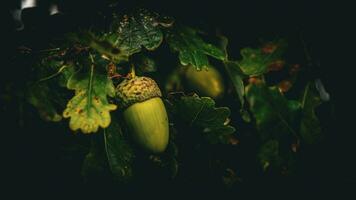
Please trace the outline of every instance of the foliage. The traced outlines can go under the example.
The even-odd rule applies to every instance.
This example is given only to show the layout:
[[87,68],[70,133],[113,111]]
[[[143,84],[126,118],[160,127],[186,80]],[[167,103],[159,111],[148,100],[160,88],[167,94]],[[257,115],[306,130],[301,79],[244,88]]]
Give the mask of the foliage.
[[[95,175],[108,172],[113,179],[121,183],[128,183],[138,174],[149,175],[152,169],[170,178],[180,177],[180,173],[187,173],[187,166],[194,168],[190,175],[197,179],[205,177],[206,173],[213,174],[212,169],[219,169],[217,177],[225,182],[235,182],[238,178],[234,169],[223,161],[231,159],[240,161],[244,159],[219,149],[240,148],[232,151],[251,156],[250,152],[246,153],[246,147],[255,148],[254,159],[260,164],[259,168],[265,171],[291,172],[295,166],[296,158],[302,145],[310,145],[321,140],[322,136],[321,124],[316,111],[322,99],[311,79],[307,84],[301,83],[303,90],[292,86],[298,79],[299,65],[290,64],[286,58],[287,41],[283,40],[276,40],[262,44],[257,48],[244,48],[240,51],[241,59],[232,59],[227,48],[228,40],[225,36],[218,35],[220,46],[205,38],[198,29],[178,24],[171,18],[143,9],[127,13],[115,13],[107,29],[99,30],[85,30],[75,31],[62,39],[60,44],[53,43],[54,49],[36,54],[29,54],[37,60],[31,67],[31,72],[26,84],[25,97],[28,103],[38,110],[40,117],[46,121],[57,122],[62,125],[68,122],[62,119],[61,112],[64,118],[69,118],[69,126],[72,132],[95,133],[90,135],[92,142],[84,159],[81,174],[89,180]],[[140,150],[133,144],[124,122],[119,116],[123,110],[115,99],[115,86],[125,79],[135,75],[135,71],[141,76],[152,76],[160,86],[167,84],[170,88],[169,93],[163,95],[170,122],[170,138],[168,150],[161,154],[151,154]],[[223,99],[215,101],[211,98],[186,93],[181,85],[185,80],[178,75],[179,65],[192,65],[197,71],[214,64],[223,75],[229,86]],[[178,53],[178,59],[163,60],[169,53]],[[275,81],[269,81],[277,72],[282,79]],[[147,171],[137,163],[150,163]],[[254,146],[247,142],[250,137],[256,139]],[[206,166],[192,166],[199,161]],[[297,95],[288,95],[291,88]],[[178,73],[169,76],[170,71]],[[229,172],[231,177],[226,176],[225,172]],[[168,46],[162,45],[165,41]]]

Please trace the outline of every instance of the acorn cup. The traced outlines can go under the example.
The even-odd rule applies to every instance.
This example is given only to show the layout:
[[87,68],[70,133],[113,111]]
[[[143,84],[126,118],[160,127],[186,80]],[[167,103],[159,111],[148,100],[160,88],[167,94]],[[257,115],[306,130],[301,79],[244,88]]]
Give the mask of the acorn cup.
[[184,72],[184,77],[189,88],[196,92],[200,95],[203,96],[207,96],[212,98],[216,100],[222,98],[224,94],[225,90],[225,87],[223,79],[219,71],[214,68],[215,67],[210,66],[206,69],[200,70],[196,70],[195,67],[191,66],[187,66]]
[[124,120],[133,137],[134,141],[138,143],[138,145],[149,152],[158,153],[164,152],[168,144],[169,136],[169,129],[167,113],[165,107],[161,98],[162,94],[157,84],[153,79],[146,77],[137,77],[136,77],[122,81],[116,88],[116,95],[124,110],[123,113]]

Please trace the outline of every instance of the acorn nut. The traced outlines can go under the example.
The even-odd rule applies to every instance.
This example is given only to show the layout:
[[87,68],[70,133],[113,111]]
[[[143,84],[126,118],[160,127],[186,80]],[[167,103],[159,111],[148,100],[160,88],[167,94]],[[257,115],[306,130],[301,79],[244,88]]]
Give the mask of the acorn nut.
[[188,66],[186,70],[185,71],[184,76],[189,87],[200,95],[210,97],[216,100],[222,97],[223,97],[225,91],[225,87],[223,79],[219,71],[215,69],[215,68],[211,66],[207,69],[200,70],[196,70],[193,66]]
[[153,153],[159,153],[164,151],[168,145],[169,133],[168,119],[165,107],[161,98],[162,94],[157,84],[153,79],[146,77],[133,77],[135,78],[123,80],[117,87],[116,90],[117,97],[121,104],[120,105],[124,108],[123,115],[125,122],[135,141],[144,149]]

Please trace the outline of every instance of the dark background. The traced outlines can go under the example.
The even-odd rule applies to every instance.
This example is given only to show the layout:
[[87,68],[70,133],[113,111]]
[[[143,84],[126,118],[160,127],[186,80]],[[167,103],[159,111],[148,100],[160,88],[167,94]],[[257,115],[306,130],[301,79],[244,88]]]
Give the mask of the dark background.
[[[275,196],[284,195],[318,196],[331,193],[342,194],[350,189],[356,189],[355,165],[353,161],[355,156],[353,129],[349,129],[352,119],[347,116],[345,111],[351,109],[353,88],[352,79],[346,78],[349,71],[347,67],[342,61],[347,54],[346,48],[337,47],[339,43],[349,44],[347,34],[351,26],[346,19],[347,11],[343,9],[337,4],[327,4],[323,1],[309,1],[305,0],[297,1],[229,1],[225,0],[213,1],[170,1],[120,1],[119,5],[129,8],[143,6],[164,14],[172,16],[182,23],[209,29],[219,28],[230,40],[229,49],[239,49],[254,43],[260,38],[272,36],[281,36],[298,41],[301,32],[308,46],[315,67],[312,73],[313,78],[321,78],[331,97],[334,108],[334,118],[328,121],[328,128],[324,142],[316,149],[312,149],[305,159],[301,167],[301,172],[289,180],[277,180],[272,177],[265,177],[263,182],[249,183],[230,192],[241,195],[271,195]],[[79,174],[61,159],[59,149],[61,136],[43,131],[54,129],[46,128],[36,128],[44,124],[30,124],[20,128],[17,123],[17,116],[11,116],[11,109],[4,113],[2,137],[2,154],[6,161],[2,164],[5,184],[17,194],[22,195],[55,192],[76,192],[80,194],[90,193],[97,189],[89,188],[81,184]],[[22,12],[24,30],[16,31],[17,23],[11,17],[10,11],[19,7],[20,1],[5,1],[5,21],[2,25],[1,31],[7,35],[2,38],[5,60],[3,64],[1,74],[1,82],[12,81],[21,82],[21,77],[26,77],[27,70],[20,66],[12,66],[12,59],[17,47],[23,45],[39,49],[47,44],[52,37],[79,27],[98,26],[103,26],[105,22],[100,20],[97,15],[98,11],[106,12],[109,1],[91,0],[62,0],[55,1],[58,5],[63,14],[49,17],[46,9],[50,2],[41,0],[38,8],[28,9]],[[198,194],[210,194],[213,189],[197,187],[197,190],[190,189]],[[184,192],[185,188],[175,188],[167,186],[166,190],[176,193]]]

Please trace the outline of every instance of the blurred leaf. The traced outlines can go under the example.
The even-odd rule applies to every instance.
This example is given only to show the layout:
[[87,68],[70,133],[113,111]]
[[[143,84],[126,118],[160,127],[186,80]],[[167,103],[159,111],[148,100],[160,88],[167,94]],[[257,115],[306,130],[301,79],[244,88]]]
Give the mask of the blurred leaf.
[[81,172],[81,174],[86,182],[91,181],[102,180],[107,174],[107,161],[105,155],[105,153],[102,148],[100,141],[98,139],[100,138],[91,138],[92,140],[90,149],[83,161]]
[[148,50],[153,50],[160,46],[163,40],[163,34],[161,30],[161,26],[165,27],[169,27],[173,24],[173,20],[166,18],[161,17],[156,13],[144,9],[140,9],[137,11],[130,15],[124,15],[118,20],[114,20],[112,28],[112,32],[107,35],[108,40],[113,46],[118,48],[124,52],[125,54],[129,56],[135,53],[140,52],[142,47],[144,47]]
[[183,96],[178,99],[173,99],[170,103],[173,115],[190,127],[196,127],[201,131],[203,135],[209,142],[214,144],[218,143],[222,143],[227,144],[229,141],[229,136],[235,132],[235,128],[229,125],[228,124],[230,112],[229,108],[225,107],[220,107],[216,108],[214,100],[208,97],[200,97],[196,95],[191,96]]
[[116,105],[108,103],[107,95],[113,97],[115,93],[115,90],[111,80],[107,76],[94,73],[94,65],[88,73],[78,73],[72,76],[69,80],[67,86],[68,89],[75,90],[75,95],[68,103],[66,108],[63,113],[63,117],[68,118],[70,117],[70,128],[74,131],[80,129],[84,133],[90,133],[97,132],[99,126],[103,128],[108,127],[111,121],[110,113],[109,112],[116,109]]
[[292,100],[287,100],[276,86],[272,87],[268,87],[262,82],[255,82],[257,83],[252,83],[246,86],[246,98],[250,106],[250,109],[256,121],[256,127],[258,131],[260,141],[262,145],[258,154],[258,158],[261,163],[264,170],[265,170],[270,166],[283,171],[283,173],[288,173],[292,169],[295,158],[292,149],[291,142],[299,139],[299,135],[300,115],[301,107],[299,102]]
[[179,168],[178,161],[177,162],[176,158],[172,158],[169,163],[170,163],[169,168],[170,166],[171,176],[172,178],[176,177],[178,173]]
[[279,154],[279,142],[276,140],[272,140],[274,139],[270,140],[269,140],[262,145],[260,149],[258,154],[258,158],[262,166],[264,171],[266,171],[266,169],[272,165],[277,166],[281,164],[282,160],[282,159]]
[[222,180],[224,184],[227,188],[231,188],[237,183],[242,182],[242,179],[236,175],[236,174],[232,169],[228,168],[225,171],[226,174],[222,176]]
[[251,117],[249,113],[246,109],[240,109],[240,113],[241,117],[245,122],[250,123],[251,121]]
[[241,70],[239,65],[238,62],[228,60],[227,46],[228,44],[228,38],[221,34],[217,34],[220,39],[220,44],[221,48],[224,52],[226,57],[224,63],[226,71],[228,75],[239,98],[241,108],[240,111],[241,116],[244,121],[249,122],[250,122],[250,117],[248,113],[244,108],[245,98],[244,100],[245,90],[243,80],[246,76]]
[[69,80],[71,76],[75,73],[75,69],[73,64],[68,63],[66,64],[65,65],[63,69],[62,67],[61,73],[60,71],[61,75],[59,78],[59,85],[62,87],[66,87]]
[[111,171],[115,178],[121,181],[124,181],[132,177],[133,173],[132,169],[133,165],[134,153],[132,147],[127,143],[127,139],[124,136],[121,128],[116,118],[112,118],[114,119],[108,128],[104,129],[105,144],[106,152],[109,164]]
[[104,40],[100,40],[94,37],[90,40],[89,45],[91,47],[101,54],[102,54],[106,57],[107,57],[114,62],[119,63],[123,61],[128,61],[128,55],[124,52],[118,48],[117,48],[108,42]]
[[278,41],[265,44],[263,47],[255,49],[251,48],[245,48],[241,50],[242,61],[239,61],[239,65],[244,74],[252,76],[260,75],[268,71],[268,66],[272,63],[277,60],[281,60],[281,56],[282,56],[285,50],[286,46],[286,42],[283,40],[278,40]]
[[319,140],[321,136],[321,128],[319,120],[316,115],[315,110],[322,102],[319,94],[315,87],[312,83],[308,83],[303,93],[302,100],[301,98],[302,114],[302,118],[300,130],[300,133],[304,141],[310,144],[315,142]]
[[263,139],[268,138],[271,136],[278,137],[288,134],[297,137],[297,132],[296,127],[298,127],[299,122],[298,117],[300,113],[300,103],[296,101],[288,100],[284,97],[277,87],[268,87],[262,83],[258,83],[256,84],[249,84],[246,88],[246,98],[249,103],[250,109],[256,120],[256,124],[257,128],[260,132]]
[[178,68],[174,69],[171,73],[166,76],[165,86],[165,90],[167,93],[172,92],[183,91],[183,90],[182,71],[180,65]]
[[54,77],[59,74],[58,72],[64,64],[64,62],[62,61],[57,60],[53,58],[51,58],[51,55],[47,55],[49,56],[42,59],[34,66],[38,76],[37,78],[40,80],[48,80]]
[[236,92],[239,98],[241,106],[241,108],[243,107],[244,103],[245,88],[244,87],[243,79],[245,76],[241,70],[238,65],[238,63],[231,61],[226,61],[224,62],[226,70],[228,74]]
[[89,47],[93,49],[98,53],[109,59],[114,62],[119,63],[123,61],[128,61],[128,55],[120,49],[112,44],[107,38],[107,34],[101,33],[96,34],[92,32],[88,31],[80,31],[82,32],[78,32],[72,33],[68,35],[68,39],[74,43],[78,43],[82,45],[85,45],[81,48],[85,49]]
[[41,118],[46,121],[51,121],[56,122],[61,121],[62,117],[57,111],[53,104],[53,101],[51,101],[51,96],[53,99],[53,95],[51,95],[51,91],[50,90],[46,84],[35,84],[28,89],[27,99],[29,103],[33,105],[37,109],[39,113]]
[[319,93],[320,99],[323,101],[328,101],[330,100],[330,96],[328,92],[326,90],[324,86],[324,85],[320,79],[316,79],[315,82],[315,87],[316,89]]
[[177,155],[178,149],[174,142],[173,142],[171,138],[168,146],[167,151],[161,154],[153,154],[149,156],[149,163],[152,167],[153,171],[157,172],[157,175],[162,175],[162,173],[164,177],[168,177],[172,178],[176,177],[176,176],[178,172],[178,167]]
[[66,85],[66,83],[71,75],[73,74],[75,70],[73,65],[69,63],[65,63],[62,59],[56,60],[59,58],[53,57],[51,56],[53,55],[48,55],[48,56],[40,60],[34,67],[35,72],[38,83],[44,84],[48,82],[49,81],[54,81],[52,80],[58,81],[59,85],[64,86]]
[[167,41],[170,46],[172,50],[179,52],[179,59],[182,65],[188,65],[190,64],[196,67],[196,69],[200,70],[203,68],[207,68],[209,64],[208,55],[220,60],[224,60],[226,56],[224,52],[218,47],[206,42],[197,34],[197,30],[189,27],[181,26],[176,26],[169,30],[166,37]]
[[[177,159],[178,153],[178,148],[174,142],[173,143],[173,139],[170,139],[170,142],[168,146],[167,153],[167,160],[170,172],[170,177],[174,178],[177,175],[179,167]],[[171,137],[171,134],[170,135]]]
[[143,74],[157,71],[157,69],[156,62],[151,58],[143,54],[137,54],[137,56],[134,56],[133,61],[134,64],[136,68],[136,73],[140,75],[144,75]]
[[59,90],[58,84],[62,86],[62,85],[66,83],[69,78],[74,72],[74,67],[68,64],[68,65],[63,61],[58,60],[58,56],[51,52],[34,65],[33,68],[34,72],[33,73],[35,82],[29,84],[26,95],[27,99],[29,103],[36,107],[42,119],[48,121],[52,121],[56,122],[61,120],[62,116],[57,113],[58,106],[61,108],[66,102],[65,98],[60,98],[64,93]]
[[228,55],[229,57],[227,47],[229,42],[227,37],[221,34],[219,30],[217,32],[217,36],[220,40],[219,43],[219,47],[221,48],[225,55],[225,59],[226,61],[229,60]]

